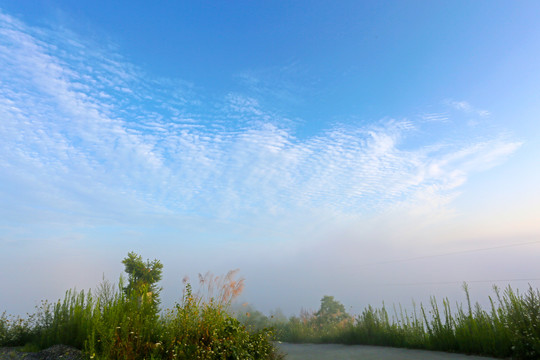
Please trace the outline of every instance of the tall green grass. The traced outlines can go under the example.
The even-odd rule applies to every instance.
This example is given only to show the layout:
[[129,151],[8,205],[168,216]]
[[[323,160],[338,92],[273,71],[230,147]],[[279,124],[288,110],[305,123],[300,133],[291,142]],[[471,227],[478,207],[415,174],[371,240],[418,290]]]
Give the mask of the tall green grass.
[[440,303],[433,296],[428,307],[422,305],[418,308],[414,306],[413,313],[409,314],[399,306],[399,311],[395,306],[390,312],[385,305],[378,309],[369,306],[359,315],[321,329],[316,313],[305,313],[298,317],[291,317],[288,322],[277,325],[279,340],[294,342],[362,344],[424,349],[483,355],[504,358],[511,357],[515,359],[540,359],[540,292],[531,288],[523,295],[509,287],[502,292],[494,286],[495,297],[490,298],[490,310],[484,310],[478,303],[471,305],[468,288],[464,285],[467,303],[465,307],[458,305],[453,311],[447,298]]
[[214,277],[210,274],[199,277],[199,291],[195,292],[186,280],[183,298],[172,308],[159,313],[151,292],[134,295],[126,293],[122,278],[116,287],[106,281],[102,282],[95,292],[70,290],[63,299],[55,303],[43,302],[36,313],[23,318],[14,318],[3,313],[0,317],[0,346],[24,345],[42,348],[61,343],[83,349],[89,359],[270,359],[279,357],[272,344],[272,340],[296,342],[363,344],[437,350],[518,359],[540,359],[540,291],[531,287],[523,294],[508,287],[502,291],[495,287],[487,310],[476,304],[471,304],[468,287],[464,285],[466,304],[452,307],[448,299],[438,301],[433,296],[427,306],[421,304],[409,313],[400,306],[375,308],[370,305],[355,317],[344,313],[342,305],[331,299],[327,304],[339,305],[333,310],[304,312],[287,320],[282,317],[269,318],[252,309],[236,314],[247,326],[231,315],[230,303],[242,290],[243,282],[234,280],[234,271],[223,277]]
[[[26,319],[8,317],[4,313],[0,318],[0,346],[32,344],[42,349],[55,344],[69,345],[82,349],[89,359],[238,359],[273,359],[279,357],[274,348],[272,331],[266,329],[251,333],[237,320],[229,315],[228,308],[232,299],[240,289],[239,283],[225,277],[218,297],[206,298],[198,293],[194,294],[189,283],[185,284],[184,296],[173,308],[160,313],[151,297],[151,293],[140,296],[128,296],[124,290],[122,278],[117,288],[103,282],[96,293],[71,290],[67,292],[63,300],[55,303],[43,302],[35,314]],[[215,285],[218,278],[206,276],[200,280],[213,280]]]

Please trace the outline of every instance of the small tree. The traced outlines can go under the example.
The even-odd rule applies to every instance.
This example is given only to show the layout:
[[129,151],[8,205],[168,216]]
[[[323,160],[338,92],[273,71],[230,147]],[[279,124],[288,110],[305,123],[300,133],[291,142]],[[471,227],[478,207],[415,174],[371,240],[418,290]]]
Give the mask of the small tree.
[[125,267],[125,271],[128,275],[128,285],[123,289],[127,296],[133,296],[142,297],[146,296],[151,299],[155,305],[159,305],[159,293],[161,289],[157,287],[157,282],[161,281],[163,266],[160,261],[155,259],[152,261],[148,260],[144,262],[141,256],[133,252],[129,252],[127,257],[122,262]]
[[344,305],[339,302],[340,301],[335,300],[333,296],[324,296],[321,300],[321,306],[319,310],[315,315],[317,323],[322,327],[334,326],[349,318],[350,318],[345,309]]

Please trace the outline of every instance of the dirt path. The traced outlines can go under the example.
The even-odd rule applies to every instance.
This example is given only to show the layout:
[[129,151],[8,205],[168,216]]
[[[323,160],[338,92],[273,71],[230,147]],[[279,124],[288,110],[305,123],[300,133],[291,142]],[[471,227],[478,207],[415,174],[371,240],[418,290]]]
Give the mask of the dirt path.
[[282,343],[277,345],[283,352],[287,354],[286,360],[382,360],[491,360],[495,358],[474,356],[419,350],[403,349],[384,347],[357,345],[317,344],[294,344]]

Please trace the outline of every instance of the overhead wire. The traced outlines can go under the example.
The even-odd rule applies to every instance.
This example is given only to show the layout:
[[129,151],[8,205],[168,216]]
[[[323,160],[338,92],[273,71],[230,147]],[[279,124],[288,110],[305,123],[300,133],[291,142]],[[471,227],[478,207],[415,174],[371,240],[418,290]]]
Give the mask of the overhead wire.
[[[388,260],[363,264],[360,268],[368,267],[372,266],[390,264],[406,262],[418,260],[448,256],[463,254],[494,250],[498,249],[525,246],[536,244],[540,244],[540,240],[536,240],[534,241],[500,245],[488,247],[456,251],[436,254],[426,255],[400,259]],[[529,281],[540,281],[540,278],[516,278],[512,279],[481,279],[454,281],[424,282],[402,283],[392,283],[374,284],[372,285],[389,286],[408,286],[431,285],[459,284],[466,283],[487,283],[506,282]]]
[[380,285],[389,286],[409,286],[432,285],[444,285],[451,284],[486,283],[507,282],[530,281],[540,281],[540,278],[519,278],[515,279],[492,279],[476,280],[454,281],[427,282],[403,283],[386,283]]
[[363,264],[361,267],[366,267],[370,266],[397,263],[413,261],[439,257],[471,253],[506,248],[524,246],[535,244],[539,244],[540,240],[535,240],[535,241],[513,244],[508,244],[496,246],[481,248],[449,252],[445,253],[433,254],[401,259],[387,260]]

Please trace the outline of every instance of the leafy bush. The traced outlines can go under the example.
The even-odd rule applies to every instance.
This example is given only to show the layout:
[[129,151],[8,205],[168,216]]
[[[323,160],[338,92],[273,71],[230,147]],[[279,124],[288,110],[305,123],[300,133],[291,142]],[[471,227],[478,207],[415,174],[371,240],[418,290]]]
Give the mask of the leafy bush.
[[0,316],[0,346],[21,346],[33,340],[36,335],[36,330],[34,324],[34,317],[32,314],[26,319],[19,317],[8,316],[4,311]]
[[[186,280],[183,300],[172,309],[159,313],[158,288],[154,285],[161,277],[161,267],[158,261],[144,263],[136,254],[130,253],[124,263],[129,277],[127,287],[121,277],[116,289],[106,280],[99,286],[95,296],[91,291],[68,291],[64,299],[54,304],[43,302],[37,313],[25,320],[20,318],[12,319],[3,314],[0,318],[0,346],[29,344],[27,348],[45,348],[55,344],[69,345],[82,349],[90,359],[208,359],[274,359],[280,357],[275,350],[272,342],[274,335],[271,329],[250,332],[237,320],[228,313],[230,303],[243,289],[243,280],[234,280],[235,270],[222,277],[218,277],[208,274],[199,278],[202,289],[194,295],[190,284]],[[153,270],[152,276],[144,278]]]
[[287,323],[279,327],[278,338],[283,341],[320,343],[325,342],[390,346],[456,352],[527,360],[540,359],[540,291],[531,289],[523,296],[508,287],[503,294],[495,287],[497,302],[490,298],[492,309],[488,312],[482,309],[478,303],[473,306],[470,301],[468,287],[464,285],[467,302],[466,311],[459,305],[456,312],[452,313],[448,299],[443,299],[442,308],[433,296],[430,301],[430,308],[421,307],[418,315],[414,305],[414,314],[409,315],[400,308],[399,314],[395,307],[392,321],[385,306],[379,309],[369,306],[352,322],[321,322],[322,306],[318,313],[305,313],[298,317],[291,317]]

